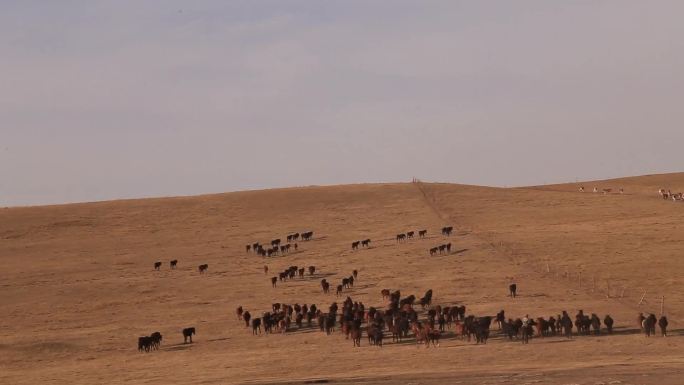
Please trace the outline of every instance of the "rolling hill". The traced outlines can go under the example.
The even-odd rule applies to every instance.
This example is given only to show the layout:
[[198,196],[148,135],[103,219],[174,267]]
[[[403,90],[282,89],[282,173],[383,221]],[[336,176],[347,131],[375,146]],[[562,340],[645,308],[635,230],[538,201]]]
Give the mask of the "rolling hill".
[[[684,360],[681,324],[684,316],[683,271],[684,203],[661,200],[658,188],[684,191],[684,172],[591,182],[507,189],[438,183],[377,184],[278,189],[188,197],[148,199],[0,209],[0,283],[2,287],[0,343],[0,383],[17,384],[52,383],[288,383],[319,382],[344,383],[610,383],[677,384]],[[508,317],[555,316],[565,309],[572,315],[579,309],[616,319],[615,335],[535,338],[527,345],[501,337],[495,325],[487,346],[463,341],[446,332],[439,348],[417,348],[413,340],[373,347],[364,339],[358,349],[338,331],[329,337],[315,327],[258,337],[236,319],[235,308],[240,305],[256,316],[271,309],[271,303],[315,303],[322,308],[345,298],[320,292],[321,278],[336,284],[355,269],[360,272],[356,284],[343,293],[368,306],[386,307],[379,291],[386,288],[420,296],[428,289],[434,290],[434,304],[466,304],[469,314],[492,315],[504,308]],[[313,241],[298,242],[298,250],[266,259],[245,251],[245,245],[308,230],[314,231]],[[644,338],[635,323],[638,312],[660,312],[662,298],[671,329],[669,338]],[[316,266],[317,274],[282,282],[271,288],[270,277],[290,266]],[[160,351],[138,353],[137,337],[159,331],[165,336]],[[395,234],[427,228],[427,237],[396,243]],[[430,256],[427,249],[450,241],[452,254]],[[195,343],[184,345],[180,329],[196,326]],[[371,248],[351,250],[351,241],[371,238]],[[508,283],[517,282],[520,295],[514,299],[507,296]],[[452,237],[443,237],[438,230],[447,224],[456,228]],[[612,194],[591,193],[593,187],[614,189]],[[197,265],[208,263],[208,274],[198,274]],[[167,263],[178,258],[178,269],[170,270]],[[153,270],[154,261],[164,261],[160,271]]]

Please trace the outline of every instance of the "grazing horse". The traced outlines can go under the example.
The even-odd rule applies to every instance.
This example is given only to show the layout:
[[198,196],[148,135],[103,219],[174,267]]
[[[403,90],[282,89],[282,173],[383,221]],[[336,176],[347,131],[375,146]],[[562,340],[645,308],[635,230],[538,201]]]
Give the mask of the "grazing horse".
[[160,268],[162,264],[163,263],[159,261],[154,263],[154,269],[156,270],[160,270]]
[[429,342],[426,328],[424,328],[422,324],[418,321],[411,323],[411,328],[413,333],[415,337],[416,343],[418,345],[422,343],[424,343],[428,348],[429,346]]
[[252,329],[253,335],[261,334],[261,325],[262,321],[261,318],[256,318],[252,320]]
[[573,323],[570,317],[564,312],[565,313],[561,319],[561,323],[563,330],[564,334],[568,339],[572,338],[572,333]]
[[431,256],[435,255],[438,251],[438,247],[434,247],[429,249],[429,252]]
[[522,343],[524,344],[528,344],[529,342],[529,338],[532,337],[533,333],[533,327],[536,323],[531,319],[530,318],[527,325],[523,324],[521,329],[522,333]]
[[187,342],[189,338],[190,343],[192,343],[192,336],[197,333],[196,332],[195,327],[191,327],[187,328],[182,329],[182,333],[184,337],[184,343],[188,343]]
[[264,270],[264,274],[268,274],[268,271],[269,269],[267,265],[264,265],[263,270]]
[[357,250],[359,246],[360,242],[361,241],[354,241],[356,242],[352,242],[352,250]]
[[383,331],[381,326],[376,326],[374,323],[368,330],[369,344],[372,344],[377,346],[382,347],[382,343],[384,335],[383,336]]
[[243,318],[243,312],[244,314],[243,308],[242,306],[238,306],[236,310],[237,319],[240,320],[244,319]]
[[174,260],[176,259],[170,261],[170,267],[171,269],[175,269],[177,266],[178,260]]
[[278,277],[273,276],[275,277],[271,277],[271,279],[272,287],[275,288],[277,284],[278,278]]
[[420,230],[418,233],[420,238],[424,238],[426,236],[427,232],[427,230]]
[[517,289],[517,285],[514,283],[509,285],[509,289],[510,297],[514,298],[516,297]]
[[654,314],[651,314],[643,320],[642,324],[644,332],[646,336],[646,337],[650,337],[651,334],[655,335],[655,332],[656,318]]
[[324,294],[330,293],[329,292],[329,288],[330,284],[325,280],[327,279],[322,279],[321,282],[321,286]]
[[396,236],[396,240],[397,242],[401,242],[406,240],[406,234],[402,234],[404,233],[400,234],[397,234]]
[[414,238],[414,233],[415,235],[414,231],[410,231],[406,233],[406,235],[407,239],[411,239]]
[[660,327],[661,333],[662,336],[665,337],[667,336],[667,327],[669,322],[668,321],[667,317],[663,315],[660,318],[658,321],[658,326]]
[[205,273],[208,268],[208,264],[201,264],[203,265],[199,265],[198,270],[200,274],[201,274]]
[[251,318],[251,313],[250,315],[249,311],[245,311],[242,316],[245,323],[245,327],[249,327]]
[[357,278],[358,274],[358,270],[354,269],[352,273],[353,277],[355,280],[359,278]]
[[315,266],[310,266],[308,267],[309,275],[313,275],[314,274],[316,269]]
[[431,342],[433,346],[434,347],[439,347],[439,343],[441,336],[441,332],[440,330],[428,329],[427,331],[428,343],[428,347]]
[[338,285],[336,289],[336,296],[338,296],[342,294],[343,290],[343,285]]
[[606,315],[604,319],[604,323],[606,327],[608,334],[612,334],[612,331],[614,322],[610,315]]
[[162,341],[162,336],[160,332],[155,332],[150,335],[150,337],[153,348],[158,350]]
[[452,234],[453,228],[452,226],[442,227],[442,235],[446,236],[450,236]]
[[362,334],[360,327],[355,327],[353,325],[350,331],[350,336],[353,342],[353,346],[356,347],[360,347],[361,338]]
[[504,310],[501,310],[501,311],[497,313],[495,319],[498,325],[500,330],[502,330],[503,323],[507,320],[505,318],[505,314]]
[[366,239],[362,241],[361,242],[361,246],[364,247],[369,248],[370,246],[371,241],[370,239]]
[[598,316],[594,313],[592,313],[591,318],[591,326],[593,330],[595,335],[600,335],[601,322]]
[[249,253],[251,249],[251,245],[247,244],[245,248],[246,248],[246,253]]
[[152,346],[152,338],[148,336],[138,337],[138,350],[142,352],[143,351],[148,352],[151,350]]
[[389,299],[390,297],[390,290],[388,289],[382,289],[381,291],[382,299]]

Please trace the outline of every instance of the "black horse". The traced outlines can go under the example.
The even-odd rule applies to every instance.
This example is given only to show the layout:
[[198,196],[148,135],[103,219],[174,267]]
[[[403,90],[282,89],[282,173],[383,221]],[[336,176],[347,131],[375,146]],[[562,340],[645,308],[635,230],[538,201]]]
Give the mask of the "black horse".
[[191,327],[187,328],[182,329],[182,333],[184,337],[184,343],[188,343],[187,342],[189,338],[190,343],[192,343],[192,336],[197,333],[196,332],[195,327]]
[[516,297],[517,289],[517,285],[514,283],[513,283],[509,285],[509,289],[510,295],[513,299],[514,298]]

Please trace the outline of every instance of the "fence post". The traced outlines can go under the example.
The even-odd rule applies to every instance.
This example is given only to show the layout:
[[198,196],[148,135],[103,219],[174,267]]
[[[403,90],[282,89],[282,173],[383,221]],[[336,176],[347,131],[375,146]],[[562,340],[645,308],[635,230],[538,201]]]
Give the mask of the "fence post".
[[579,287],[581,290],[582,286],[581,272],[581,270],[578,274]]

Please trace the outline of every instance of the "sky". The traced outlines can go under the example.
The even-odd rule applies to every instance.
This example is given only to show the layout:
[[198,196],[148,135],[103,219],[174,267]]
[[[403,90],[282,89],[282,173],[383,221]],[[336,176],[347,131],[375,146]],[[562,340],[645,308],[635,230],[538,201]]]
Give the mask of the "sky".
[[169,0],[63,1],[0,0],[0,206],[31,205],[141,197],[185,195],[276,187],[421,180],[500,186],[517,186],[665,172],[682,171],[684,134],[684,1],[503,1],[484,0],[462,1],[188,1]]

